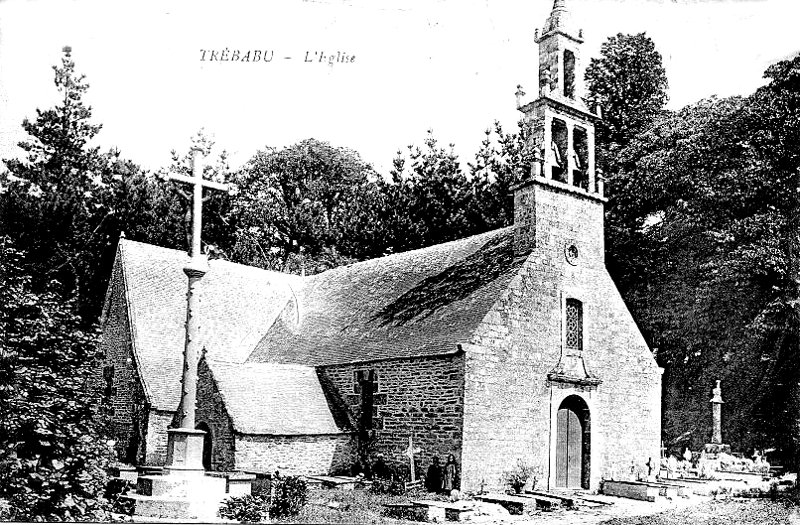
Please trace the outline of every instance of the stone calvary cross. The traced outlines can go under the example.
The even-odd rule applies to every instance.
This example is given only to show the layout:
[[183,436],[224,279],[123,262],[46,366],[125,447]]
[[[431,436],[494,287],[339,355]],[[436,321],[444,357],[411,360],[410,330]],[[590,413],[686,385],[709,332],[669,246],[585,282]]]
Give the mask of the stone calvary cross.
[[411,435],[409,437],[409,444],[404,453],[409,459],[411,480],[412,483],[416,483],[416,476],[415,467],[414,456],[422,451],[419,447],[414,447],[413,443],[413,439]]
[[201,251],[202,214],[203,188],[227,190],[227,185],[203,179],[202,150],[196,147],[192,149],[192,176],[177,174],[169,174],[170,180],[186,183],[193,185],[192,241],[189,254],[191,259],[184,269],[188,279],[185,344],[181,384],[182,390],[180,404],[178,408],[179,427],[168,429],[167,468],[174,471],[203,471],[202,459],[204,431],[195,430],[195,418],[198,362],[201,351],[199,336],[199,321],[195,314],[197,307],[197,285],[208,269],[206,259]]

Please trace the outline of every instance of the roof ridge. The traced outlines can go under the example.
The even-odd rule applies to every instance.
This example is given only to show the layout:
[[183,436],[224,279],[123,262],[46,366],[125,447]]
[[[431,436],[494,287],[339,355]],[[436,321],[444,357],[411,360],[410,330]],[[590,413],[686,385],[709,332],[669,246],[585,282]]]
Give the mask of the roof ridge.
[[212,357],[206,357],[206,361],[216,365],[227,366],[231,368],[236,367],[258,368],[293,369],[304,370],[313,369],[317,368],[315,366],[296,363],[283,363],[265,362],[249,361],[240,363],[238,362],[215,359]]
[[384,261],[391,259],[405,257],[412,257],[424,252],[433,250],[451,245],[462,243],[482,237],[488,237],[492,235],[499,235],[503,232],[514,227],[512,226],[507,226],[485,232],[464,237],[445,242],[405,251],[393,253],[349,264],[336,267],[314,275],[308,276],[307,279],[313,280],[317,277],[332,272],[345,269],[376,264],[380,261]]

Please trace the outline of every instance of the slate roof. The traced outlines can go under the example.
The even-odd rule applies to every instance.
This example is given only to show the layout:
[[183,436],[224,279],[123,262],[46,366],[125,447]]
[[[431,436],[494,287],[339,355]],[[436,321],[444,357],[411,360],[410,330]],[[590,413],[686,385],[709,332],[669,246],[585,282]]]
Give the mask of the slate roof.
[[310,366],[262,363],[235,364],[206,360],[236,431],[247,434],[268,435],[304,435],[337,434],[342,432],[336,424],[314,368]]
[[[183,271],[189,256],[183,252],[123,239],[119,243],[116,265],[122,268],[134,350],[146,392],[153,407],[162,410],[175,410],[178,404],[185,330],[187,278]],[[218,260],[210,260],[209,271],[200,283],[198,289],[201,338],[210,358],[243,363],[254,346],[262,337],[282,307],[293,295],[291,282],[300,281],[298,277]]]
[[304,279],[303,285],[297,290],[297,303],[279,317],[255,348],[248,361],[324,365],[379,359],[441,354],[456,350],[457,343],[469,341],[469,337],[517,272],[523,261],[513,254],[513,229],[509,227],[460,240],[341,267]]
[[[468,238],[342,267],[309,277],[299,277],[213,259],[198,288],[201,339],[210,361],[229,363],[265,363],[316,366],[381,359],[443,354],[457,351],[457,343],[467,343],[472,333],[517,272],[523,260],[513,258],[513,228],[505,228]],[[138,365],[150,403],[156,409],[175,410],[177,406],[184,341],[187,278],[182,270],[189,257],[183,252],[122,239],[119,248],[115,271],[121,266],[131,324],[131,335]],[[264,380],[249,372],[239,380],[247,391],[262,388]],[[295,397],[302,400],[305,394],[295,388]],[[270,373],[268,368],[253,369]]]

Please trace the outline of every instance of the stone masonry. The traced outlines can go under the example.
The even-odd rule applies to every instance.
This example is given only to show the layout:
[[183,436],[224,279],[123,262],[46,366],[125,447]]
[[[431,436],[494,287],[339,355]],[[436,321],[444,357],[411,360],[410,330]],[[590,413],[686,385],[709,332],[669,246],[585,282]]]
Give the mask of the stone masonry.
[[375,370],[378,385],[374,405],[374,452],[383,452],[387,461],[398,466],[408,466],[408,458],[403,455],[408,445],[408,437],[413,434],[414,444],[422,450],[416,457],[418,469],[425,471],[435,454],[443,463],[449,453],[454,454],[460,465],[463,423],[464,360],[463,355],[390,360],[323,367],[319,372],[334,385],[347,405],[353,421],[357,421],[360,415],[360,399],[356,386],[356,372],[364,370]]
[[197,424],[205,423],[210,429],[212,445],[211,462],[211,470],[223,471],[234,470],[236,462],[234,454],[235,446],[234,429],[230,418],[225,409],[225,405],[208,366],[205,360],[200,360],[198,375],[196,419]]
[[[552,483],[553,444],[551,424],[561,399],[572,393],[583,398],[591,410],[591,488],[596,488],[602,476],[619,476],[634,463],[642,466],[650,457],[658,458],[660,442],[660,371],[605,268],[604,260],[602,203],[536,182],[518,191],[526,191],[536,217],[536,228],[531,230],[533,251],[503,297],[487,315],[467,347],[464,420],[464,487],[475,488],[483,481],[489,486],[499,486],[503,472],[513,467],[519,459],[541,469],[542,483]],[[576,298],[584,304],[584,363],[602,383],[597,387],[548,381],[548,373],[555,368],[561,358],[563,305],[566,298]],[[565,249],[575,244],[580,254],[573,266],[566,258]]]
[[277,470],[283,474],[301,475],[348,474],[354,455],[351,434],[327,435],[293,436],[243,435],[237,434],[235,456],[237,469],[249,472],[271,473]]
[[[112,406],[111,421],[113,436],[116,442],[115,447],[119,456],[129,461],[136,461],[144,456],[144,448],[139,437],[144,435],[146,402],[136,368],[132,351],[127,310],[124,297],[121,271],[116,271],[112,278],[109,296],[107,300],[111,302],[108,315],[108,329],[104,332],[101,345],[104,357],[102,386],[110,397]],[[106,388],[109,381],[111,388]]]
[[109,392],[112,404],[111,425],[118,457],[124,461],[136,464],[163,465],[166,457],[167,429],[174,415],[171,411],[152,410],[147,401],[136,365],[132,347],[127,306],[125,302],[124,283],[121,270],[116,268],[110,284],[108,316],[100,347],[104,356],[101,387],[108,390],[106,381],[110,381],[111,388]]
[[219,471],[237,470],[250,472],[271,473],[277,470],[285,474],[301,475],[342,473],[348,471],[353,460],[352,436],[348,433],[336,435],[248,435],[236,431],[226,410],[224,401],[205,360],[201,360],[199,368],[196,420],[198,424],[205,423],[210,428],[212,445],[211,469]]

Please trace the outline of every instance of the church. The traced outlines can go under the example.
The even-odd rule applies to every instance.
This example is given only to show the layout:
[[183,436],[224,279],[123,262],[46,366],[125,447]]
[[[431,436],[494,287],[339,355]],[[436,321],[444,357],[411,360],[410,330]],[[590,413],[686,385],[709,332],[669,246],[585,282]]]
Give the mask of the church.
[[[461,471],[461,490],[503,487],[503,474],[521,462],[536,470],[540,488],[597,488],[602,478],[619,478],[659,456],[661,372],[605,266],[603,181],[595,167],[594,128],[600,117],[585,106],[579,77],[583,33],[574,29],[564,0],[556,0],[542,32],[538,32],[540,88],[536,100],[519,107],[530,130],[535,160],[528,175],[514,188],[514,225],[456,241],[340,267],[312,276],[289,275],[215,259],[197,286],[199,335],[203,349],[197,374],[196,423],[204,435],[203,464],[209,470],[310,474],[349,473],[359,458],[383,456],[393,466],[409,465],[407,450],[412,439],[419,471],[423,473],[435,455],[442,460],[453,454]],[[180,401],[186,315],[186,253],[121,239],[103,311],[104,388],[113,405],[113,424],[120,459],[133,464],[164,465],[168,433]]]

